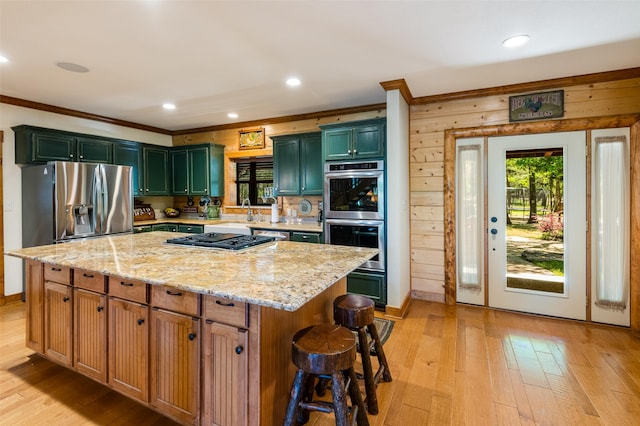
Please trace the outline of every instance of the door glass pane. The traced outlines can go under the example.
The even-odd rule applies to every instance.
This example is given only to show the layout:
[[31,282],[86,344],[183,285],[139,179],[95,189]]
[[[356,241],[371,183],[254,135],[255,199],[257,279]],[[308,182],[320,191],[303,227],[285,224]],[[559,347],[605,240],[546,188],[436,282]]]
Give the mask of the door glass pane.
[[564,294],[564,227],[563,148],[550,148],[535,150],[507,151],[506,158],[507,269],[507,287],[527,291],[546,292]]

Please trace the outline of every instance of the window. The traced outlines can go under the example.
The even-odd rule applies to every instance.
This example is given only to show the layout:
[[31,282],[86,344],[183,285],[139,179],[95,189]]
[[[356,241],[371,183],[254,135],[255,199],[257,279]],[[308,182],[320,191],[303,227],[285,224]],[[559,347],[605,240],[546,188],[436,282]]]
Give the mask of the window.
[[248,162],[238,162],[236,165],[237,205],[241,205],[243,200],[248,198],[252,205],[267,205],[269,200],[263,200],[262,197],[265,192],[265,188],[269,187],[273,187],[273,161],[252,161]]

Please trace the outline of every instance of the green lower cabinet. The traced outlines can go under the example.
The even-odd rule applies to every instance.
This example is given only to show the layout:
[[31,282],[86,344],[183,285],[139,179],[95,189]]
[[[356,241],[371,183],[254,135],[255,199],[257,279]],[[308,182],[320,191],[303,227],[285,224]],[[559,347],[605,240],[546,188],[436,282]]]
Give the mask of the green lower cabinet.
[[314,243],[318,244],[323,242],[322,233],[304,232],[291,232],[290,241],[301,242]]
[[387,303],[386,277],[384,273],[378,273],[366,271],[357,271],[350,273],[347,277],[347,292],[364,295],[372,299],[378,307],[384,307]]
[[195,225],[183,224],[179,224],[178,227],[178,232],[182,232],[195,234],[199,234],[204,233],[204,225]]
[[178,230],[178,226],[180,225],[174,224],[155,224],[157,225],[152,225],[152,231],[160,231],[177,232]]

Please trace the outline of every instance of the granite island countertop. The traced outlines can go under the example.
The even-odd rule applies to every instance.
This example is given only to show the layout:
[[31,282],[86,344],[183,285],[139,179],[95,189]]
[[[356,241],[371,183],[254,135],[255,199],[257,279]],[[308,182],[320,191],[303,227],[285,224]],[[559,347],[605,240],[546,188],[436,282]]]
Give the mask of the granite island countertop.
[[268,243],[238,252],[167,244],[166,240],[183,234],[156,231],[147,233],[117,235],[69,242],[60,244],[9,250],[7,255],[53,264],[98,272],[106,275],[143,281],[157,285],[165,285],[192,292],[217,296],[288,311],[295,311],[353,270],[378,253],[377,249],[283,241]]

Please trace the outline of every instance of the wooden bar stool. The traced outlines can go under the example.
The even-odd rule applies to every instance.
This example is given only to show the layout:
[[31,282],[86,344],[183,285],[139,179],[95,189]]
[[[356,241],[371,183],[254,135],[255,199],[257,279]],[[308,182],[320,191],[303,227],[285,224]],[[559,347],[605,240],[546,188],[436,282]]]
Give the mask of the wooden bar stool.
[[[336,419],[336,425],[341,426],[351,425],[356,418],[358,426],[369,426],[368,419],[353,367],[356,356],[356,347],[355,338],[350,330],[338,325],[324,324],[305,328],[297,332],[294,336],[292,344],[292,359],[298,369],[293,382],[284,424],[286,426],[306,423],[309,419],[309,412],[314,411],[329,413],[333,412]],[[314,383],[316,378],[323,378],[331,381],[332,401],[313,401],[313,394]],[[352,406],[348,408],[345,390],[347,388],[350,397]]]
[[[338,296],[334,301],[334,320],[336,324],[358,332],[359,349],[363,366],[366,395],[365,401],[369,413],[376,415],[379,411],[376,393],[377,385],[381,379],[386,382],[392,381],[391,375],[385,354],[374,321],[374,303],[371,299],[364,296],[353,294]],[[374,348],[379,363],[379,367],[374,376],[369,352]],[[367,332],[372,338],[368,343]]]

